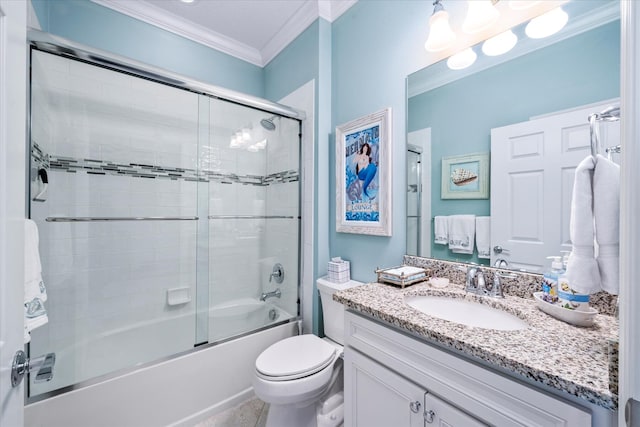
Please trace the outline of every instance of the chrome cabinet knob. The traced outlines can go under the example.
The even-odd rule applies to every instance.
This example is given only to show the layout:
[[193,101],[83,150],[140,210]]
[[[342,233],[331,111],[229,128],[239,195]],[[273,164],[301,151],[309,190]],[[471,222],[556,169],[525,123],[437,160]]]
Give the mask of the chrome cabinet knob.
[[434,420],[436,415],[434,411],[433,410],[429,410],[424,413],[424,419],[426,423],[433,423]]
[[409,406],[410,406],[410,410],[414,413],[418,413],[420,411],[421,407],[421,403],[418,401],[413,401],[415,402],[411,402]]

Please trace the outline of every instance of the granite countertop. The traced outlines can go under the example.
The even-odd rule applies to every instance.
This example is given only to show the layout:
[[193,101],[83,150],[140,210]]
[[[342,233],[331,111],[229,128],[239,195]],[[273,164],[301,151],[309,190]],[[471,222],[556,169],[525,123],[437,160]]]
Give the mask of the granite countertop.
[[[535,300],[506,295],[504,299],[477,296],[465,293],[462,285],[450,284],[447,288],[435,289],[425,282],[402,289],[389,285],[372,283],[338,292],[332,297],[349,309],[372,317],[423,338],[428,342],[435,343],[462,353],[472,359],[477,359],[518,376],[562,391],[611,410],[617,410],[618,398],[610,389],[609,378],[609,340],[618,338],[618,322],[613,316],[597,315],[593,326],[586,328],[569,325],[544,313],[537,308]],[[527,322],[531,327],[522,330],[504,331],[476,328],[451,322],[427,315],[405,304],[404,296],[431,295],[463,298],[487,304],[514,314]]]

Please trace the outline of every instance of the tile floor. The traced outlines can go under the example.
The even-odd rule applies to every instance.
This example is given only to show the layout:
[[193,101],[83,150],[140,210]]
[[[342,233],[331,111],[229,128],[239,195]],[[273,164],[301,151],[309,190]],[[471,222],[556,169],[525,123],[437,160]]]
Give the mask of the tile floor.
[[268,405],[259,399],[255,398],[239,405],[217,414],[198,423],[195,427],[264,427],[266,422],[266,418],[268,411]]

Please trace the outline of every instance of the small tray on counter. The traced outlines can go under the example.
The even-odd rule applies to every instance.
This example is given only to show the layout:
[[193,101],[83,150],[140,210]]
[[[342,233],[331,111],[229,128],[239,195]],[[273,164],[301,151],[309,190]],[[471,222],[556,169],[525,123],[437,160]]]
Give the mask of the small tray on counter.
[[599,312],[595,308],[589,307],[585,310],[568,309],[556,304],[547,302],[542,299],[543,292],[534,292],[533,296],[537,303],[539,309],[551,316],[570,324],[578,326],[588,327],[594,325],[595,317]]
[[431,270],[419,267],[402,265],[384,269],[378,269],[375,271],[377,275],[377,283],[385,283],[403,287],[428,280],[430,278]]

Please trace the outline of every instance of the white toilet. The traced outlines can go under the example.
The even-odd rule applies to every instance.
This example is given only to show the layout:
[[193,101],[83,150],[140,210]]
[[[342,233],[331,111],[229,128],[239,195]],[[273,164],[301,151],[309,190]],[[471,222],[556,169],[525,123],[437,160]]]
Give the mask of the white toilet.
[[332,297],[335,292],[363,284],[355,281],[339,284],[333,283],[321,278],[316,281],[320,294],[324,320],[324,330],[326,337],[321,339],[314,335],[308,334],[287,338],[272,345],[262,352],[256,360],[256,370],[253,381],[254,393],[262,400],[270,404],[266,427],[331,427],[343,425],[343,383],[342,360],[344,329],[344,309],[342,304],[333,301]]

